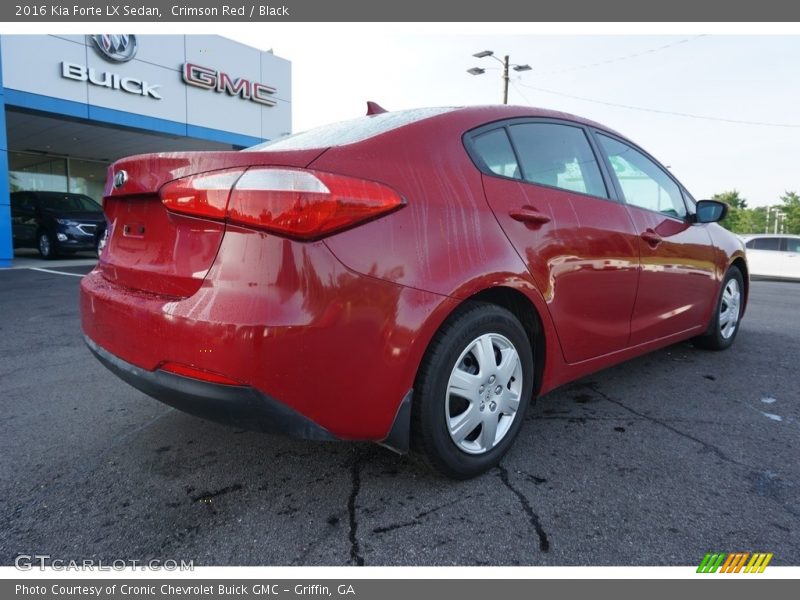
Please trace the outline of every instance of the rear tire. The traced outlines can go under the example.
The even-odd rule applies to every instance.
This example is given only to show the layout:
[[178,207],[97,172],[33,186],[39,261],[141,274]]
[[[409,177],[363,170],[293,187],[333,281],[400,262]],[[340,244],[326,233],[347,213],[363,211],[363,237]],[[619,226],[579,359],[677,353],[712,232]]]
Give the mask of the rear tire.
[[701,348],[713,350],[723,350],[729,348],[735,339],[739,329],[744,298],[744,283],[743,276],[738,267],[732,266],[728,270],[722,284],[720,293],[717,301],[709,328],[705,334],[694,339],[694,345]]
[[416,449],[421,450],[430,466],[447,476],[456,479],[467,479],[480,474],[497,465],[518,434],[532,393],[534,376],[533,355],[529,338],[517,318],[509,311],[493,304],[474,302],[466,305],[448,319],[433,339],[422,362],[415,384],[412,411],[412,440]]

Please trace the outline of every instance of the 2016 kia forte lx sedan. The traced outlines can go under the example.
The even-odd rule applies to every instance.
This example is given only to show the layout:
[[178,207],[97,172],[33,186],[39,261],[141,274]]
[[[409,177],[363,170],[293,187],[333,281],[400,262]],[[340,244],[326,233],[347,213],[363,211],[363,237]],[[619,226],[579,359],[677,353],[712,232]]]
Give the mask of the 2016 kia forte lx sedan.
[[746,303],[749,279],[742,242],[715,223],[728,211],[723,203],[695,200],[669,172],[630,140],[598,124],[570,115],[529,108],[504,106],[379,112],[236,152],[150,154],[123,159],[112,165],[104,199],[110,234],[97,267],[81,281],[82,325],[89,347],[116,375],[155,398],[193,414],[254,429],[282,432],[316,440],[370,440],[404,453],[412,444],[438,469],[451,477],[471,477],[497,464],[518,433],[531,398],[601,368],[686,339],[716,350],[733,343]]

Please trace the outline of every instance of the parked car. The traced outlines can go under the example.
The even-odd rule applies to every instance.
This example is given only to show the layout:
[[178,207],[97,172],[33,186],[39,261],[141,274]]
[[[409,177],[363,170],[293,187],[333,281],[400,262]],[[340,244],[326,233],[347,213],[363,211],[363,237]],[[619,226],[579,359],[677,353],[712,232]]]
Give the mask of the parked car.
[[238,152],[151,154],[122,159],[112,166],[104,203],[111,231],[97,267],[81,283],[82,324],[88,346],[109,369],[138,389],[187,412],[248,428],[282,432],[317,440],[370,440],[404,453],[411,442],[439,471],[456,478],[472,477],[497,464],[518,434],[530,399],[589,373],[685,339],[712,350],[728,348],[735,339],[748,295],[748,270],[742,241],[716,224],[728,212],[725,203],[695,200],[666,169],[630,140],[598,124],[570,115],[525,107],[495,106],[386,112],[320,128]]
[[745,242],[747,257],[751,275],[765,278],[778,279],[795,279],[800,280],[800,235],[776,234],[752,234],[740,236]]
[[100,204],[88,196],[82,194],[47,191],[19,191],[10,194],[13,246],[18,247],[30,247],[38,249],[40,255],[46,259],[52,259],[60,255],[89,250],[97,251],[105,232],[106,223],[104,214]]

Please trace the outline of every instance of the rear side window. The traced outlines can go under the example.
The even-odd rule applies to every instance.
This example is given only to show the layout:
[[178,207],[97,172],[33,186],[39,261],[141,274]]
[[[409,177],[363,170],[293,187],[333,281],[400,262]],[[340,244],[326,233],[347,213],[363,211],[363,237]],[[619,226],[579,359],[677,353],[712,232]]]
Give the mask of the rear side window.
[[499,128],[479,135],[472,139],[474,152],[491,172],[503,176],[517,179],[521,178],[519,167],[507,134],[504,128]]
[[786,246],[785,247],[786,251],[794,253],[800,253],[800,239],[792,238],[785,238],[785,242]]
[[605,198],[609,197],[597,162],[584,130],[578,127],[553,123],[525,123],[509,126],[509,132],[518,154],[523,178],[527,181]]
[[772,237],[765,237],[763,238],[754,238],[746,243],[747,248],[763,250],[767,250],[780,251],[780,238]]
[[456,109],[450,108],[424,108],[401,111],[387,112],[334,123],[254,146],[247,149],[249,151],[280,151],[313,149],[344,145],[362,141],[415,122],[449,112]]
[[11,195],[11,207],[20,210],[32,210],[35,208],[34,204],[34,200],[31,194],[27,193],[16,193]]

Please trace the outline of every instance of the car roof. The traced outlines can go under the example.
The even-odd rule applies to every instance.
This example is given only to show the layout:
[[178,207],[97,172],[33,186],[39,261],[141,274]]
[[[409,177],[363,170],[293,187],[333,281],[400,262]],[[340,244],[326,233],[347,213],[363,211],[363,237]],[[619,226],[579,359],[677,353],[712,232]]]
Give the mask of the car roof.
[[566,120],[575,122],[621,135],[605,125],[571,113],[529,106],[507,105],[485,105],[481,106],[469,106],[456,108],[450,114],[454,114],[474,116],[476,125],[509,118],[527,117],[536,118],[544,118]]
[[[430,118],[432,119],[448,119],[452,121],[455,127],[459,128],[464,132],[494,122],[517,118],[552,119],[568,121],[607,132],[619,137],[635,146],[638,145],[623,134],[605,125],[571,113],[529,106],[509,105],[479,105],[473,106],[458,107]],[[419,121],[411,124],[413,126],[423,122]]]
[[794,234],[783,234],[763,233],[758,234],[740,234],[739,237],[745,240],[768,237],[769,238],[787,238],[796,239],[800,238],[800,235]]
[[485,125],[514,118],[531,118],[556,119],[596,128],[613,134],[630,142],[625,136],[603,125],[582,117],[564,112],[527,106],[501,105],[484,105],[460,107],[432,107],[383,112],[332,123],[306,131],[298,132],[287,137],[274,139],[245,150],[250,151],[298,150],[355,144],[407,129],[423,128],[435,123],[439,125],[445,124],[461,134]]
[[58,191],[36,190],[18,190],[10,193],[11,196],[19,195],[24,194],[31,194],[37,196],[41,196],[52,197],[56,196],[60,197],[69,196],[75,196],[86,197],[87,195],[83,193],[77,192],[64,192]]

